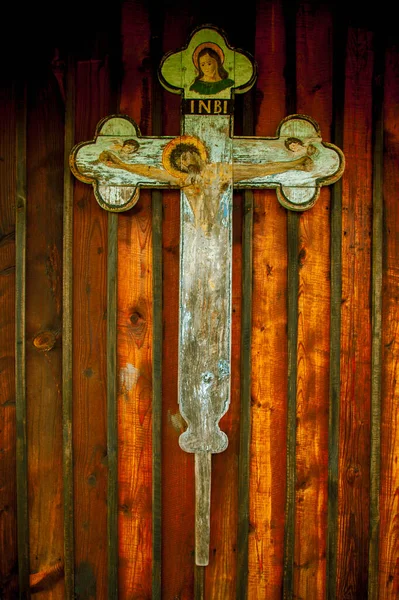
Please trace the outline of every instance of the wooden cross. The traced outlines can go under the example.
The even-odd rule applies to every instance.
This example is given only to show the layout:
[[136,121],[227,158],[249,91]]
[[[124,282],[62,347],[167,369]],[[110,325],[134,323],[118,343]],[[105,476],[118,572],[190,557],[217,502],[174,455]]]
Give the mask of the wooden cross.
[[196,564],[207,565],[209,557],[211,454],[225,451],[228,444],[227,435],[219,429],[219,421],[228,409],[230,398],[231,281],[232,263],[232,204],[233,188],[275,188],[281,205],[291,210],[304,210],[314,206],[321,186],[332,183],[341,176],[344,166],[343,154],[338,148],[322,141],[318,125],[312,118],[302,115],[292,115],[281,121],[275,138],[232,137],[234,93],[244,93],[255,83],[256,71],[254,63],[246,53],[231,48],[223,34],[213,26],[196,29],[185,48],[164,57],[160,67],[160,81],[170,92],[182,94],[182,134],[178,137],[142,137],[136,124],[127,116],[108,116],[98,124],[95,139],[75,146],[71,153],[71,170],[80,180],[92,184],[97,201],[108,211],[127,211],[137,202],[140,188],[177,188],[181,190],[179,360],[179,407],[188,427],[178,440],[182,449],[195,455],[196,503]]

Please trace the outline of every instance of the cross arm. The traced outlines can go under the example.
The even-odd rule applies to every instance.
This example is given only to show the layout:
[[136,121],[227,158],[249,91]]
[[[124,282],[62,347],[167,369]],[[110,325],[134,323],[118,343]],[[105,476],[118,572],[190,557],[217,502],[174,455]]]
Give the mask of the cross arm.
[[318,125],[312,118],[305,115],[291,115],[281,122],[277,131],[277,137],[271,138],[239,137],[233,138],[233,179],[237,188],[275,188],[279,202],[290,210],[305,210],[311,208],[317,200],[321,186],[328,185],[340,178],[344,169],[344,156],[340,149],[332,144],[323,142]]
[[140,188],[158,188],[181,187],[181,182],[174,173],[167,169],[163,163],[164,149],[173,138],[167,137],[142,137],[138,127],[134,121],[125,115],[112,115],[101,120],[97,126],[95,138],[91,141],[78,143],[72,150],[70,156],[70,166],[73,173],[79,180],[92,185],[97,202],[106,210],[118,212],[130,209],[138,201]]

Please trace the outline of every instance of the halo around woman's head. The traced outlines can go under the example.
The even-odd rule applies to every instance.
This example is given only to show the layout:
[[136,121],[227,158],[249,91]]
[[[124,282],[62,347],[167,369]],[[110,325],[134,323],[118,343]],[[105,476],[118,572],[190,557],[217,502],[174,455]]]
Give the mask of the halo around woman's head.
[[220,59],[222,64],[223,64],[224,60],[224,53],[221,47],[216,44],[212,42],[204,42],[196,47],[193,53],[192,58],[194,64],[198,71],[199,70],[198,57],[199,53],[204,49],[208,48],[211,49],[217,53]]
[[207,152],[203,142],[196,137],[188,135],[182,135],[171,140],[164,148],[162,156],[162,162],[165,169],[176,178],[183,178],[187,176],[187,174],[175,168],[171,161],[171,154],[178,146],[184,144],[193,147],[193,149],[197,150],[202,161],[207,162]]

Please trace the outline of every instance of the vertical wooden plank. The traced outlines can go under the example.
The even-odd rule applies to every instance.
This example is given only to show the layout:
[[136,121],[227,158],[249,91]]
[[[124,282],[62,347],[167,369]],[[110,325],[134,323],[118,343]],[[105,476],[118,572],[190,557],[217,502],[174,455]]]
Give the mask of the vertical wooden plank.
[[76,70],[74,61],[70,55],[67,62],[64,149],[64,194],[63,217],[63,283],[62,364],[62,414],[63,436],[63,498],[64,520],[64,574],[65,596],[66,600],[72,600],[74,596],[74,511],[73,488],[73,437],[72,433],[73,421],[73,341],[72,337],[73,301],[73,181],[69,166],[69,155],[74,143],[75,123],[75,84]]
[[1,340],[0,351],[0,429],[1,433],[0,460],[0,596],[7,600],[11,600],[17,586],[17,555],[16,460],[15,369],[15,354],[16,350],[15,337],[15,233],[16,163],[15,159],[16,149],[16,137],[15,133],[16,121],[15,90],[11,77],[4,76],[0,92],[0,155],[3,159],[0,163],[0,336]]
[[[180,434],[187,429],[178,409],[177,388],[179,289],[179,235],[180,211],[179,192],[166,190],[163,194],[163,226],[162,230],[163,244],[163,342],[162,346],[163,358],[163,370],[162,393],[163,398],[162,427],[162,458],[163,472],[168,474],[162,479],[162,589],[163,597],[178,598],[189,600],[200,598],[204,593],[204,568],[198,567],[196,574],[196,583],[194,591],[194,508],[195,504],[194,485],[194,457],[180,449],[178,441]],[[190,6],[181,2],[174,2],[165,13],[163,41],[163,49],[165,53],[176,49],[185,45],[191,29]],[[163,135],[180,135],[180,96],[164,92]]]
[[[74,449],[75,551],[76,566],[75,575],[75,594],[81,597],[107,597],[107,525],[106,494],[107,490],[106,387],[106,301],[107,215],[98,205],[89,186],[76,182],[75,187],[74,207],[73,322],[73,382],[74,410],[73,445]],[[76,141],[92,139],[98,120],[108,113],[108,76],[107,65],[102,60],[81,61],[77,65],[76,129],[75,135]]]
[[27,124],[26,101],[26,83],[22,75],[17,87],[16,146],[17,181],[16,186],[16,267],[15,296],[15,341],[16,345],[15,354],[16,394],[16,474],[17,496],[17,534],[19,585],[19,598],[30,598],[29,579],[29,529],[28,506],[27,455],[27,441],[26,368],[26,215],[27,192],[26,163],[26,130]]
[[380,483],[381,437],[381,392],[382,370],[382,269],[383,235],[383,145],[384,138],[383,123],[383,92],[384,42],[380,35],[376,35],[375,51],[373,97],[373,200],[372,204],[373,214],[372,245],[372,338],[371,361],[371,434],[370,457],[370,516],[368,600],[378,600],[378,582],[379,530],[380,522],[379,505]]
[[288,386],[287,409],[287,477],[284,544],[284,570],[283,593],[284,599],[289,599],[293,597],[294,589],[294,563],[295,541],[295,493],[296,471],[296,406],[297,384],[297,344],[298,322],[298,295],[299,275],[298,256],[299,234],[298,230],[299,222],[299,214],[289,212],[287,233],[288,239],[288,272],[287,276],[288,298]]
[[[240,438],[238,483],[238,520],[237,543],[237,577],[236,598],[246,598],[248,590],[249,514],[249,496],[251,421],[251,340],[252,318],[252,291],[253,281],[252,274],[253,222],[254,200],[252,190],[246,190],[243,195],[242,255],[242,282],[240,354],[241,370],[240,369],[241,389]],[[247,95],[244,101],[244,112],[243,135],[254,135],[253,101],[252,93]]]
[[[62,222],[64,151],[64,104],[60,89],[50,67],[44,63],[37,66],[34,79],[29,81],[27,104],[28,113],[27,132],[27,179],[28,183],[26,287],[27,300],[26,319],[26,347],[28,468],[30,569],[32,573],[32,591],[40,598],[64,598],[63,572],[62,495],[62,398],[61,391],[62,369],[62,350],[60,340],[62,321]],[[43,432],[43,422],[49,427]]]
[[151,531],[152,512],[151,508],[152,442],[151,430],[152,354],[152,301],[151,204],[149,196],[143,196],[135,208],[119,216],[118,251],[120,268],[118,274],[118,335],[119,423],[119,500],[123,517],[120,518],[120,594],[125,598],[140,594],[144,597],[151,597],[152,546]]
[[107,461],[108,465],[107,498],[108,578],[108,600],[117,600],[118,596],[118,484],[118,461],[117,444],[118,440],[117,419],[117,375],[116,371],[117,345],[117,282],[118,260],[117,250],[118,246],[118,215],[110,213],[108,217],[108,235],[107,246],[108,250],[107,265]]
[[245,191],[244,198],[243,233],[242,238],[243,252],[242,261],[243,265],[242,284],[242,313],[241,336],[241,405],[239,471],[239,489],[238,508],[239,512],[238,535],[237,598],[247,598],[248,584],[248,549],[249,527],[249,493],[251,422],[251,398],[250,394],[251,388],[251,351],[252,283],[252,247],[253,225],[253,193]]
[[[152,299],[153,323],[152,337],[153,353],[152,382],[153,395],[152,400],[152,598],[160,599],[162,595],[162,434],[162,341],[163,337],[162,318],[163,295],[162,290],[162,192],[155,189],[152,193]],[[163,91],[157,76],[158,67],[162,58],[162,41],[163,13],[158,6],[151,13],[151,54],[153,74],[152,79],[152,135],[162,136],[162,115]]]
[[[163,261],[164,283],[163,320],[164,335],[163,346],[163,426],[162,455],[164,472],[169,475],[162,480],[162,520],[163,524],[162,563],[162,589],[164,597],[180,597],[185,600],[197,598],[194,594],[194,463],[193,456],[183,452],[178,445],[178,437],[185,429],[184,422],[178,410],[177,393],[178,301],[179,265],[179,193],[165,192],[163,196],[164,219],[163,224]],[[168,102],[165,96],[165,105]]]
[[[253,283],[251,419],[250,507],[248,600],[280,600],[282,593],[286,448],[287,344],[287,212],[278,203],[274,190],[265,190],[254,193],[253,258]],[[282,3],[278,0],[268,3],[257,3],[255,54],[258,66],[256,135],[273,136],[280,121],[285,115],[284,101],[286,84],[284,77],[285,57],[285,34]]]
[[152,469],[153,475],[152,492],[152,520],[153,534],[152,557],[153,561],[152,570],[152,597],[156,599],[161,598],[162,568],[162,443],[162,194],[158,192],[152,192],[152,234],[153,274],[152,286],[153,302],[153,370],[152,374],[153,394],[153,426],[152,430],[153,442],[153,460]]
[[399,161],[399,45],[391,42],[387,48],[385,61],[384,90],[384,176],[383,184],[384,212],[383,232],[384,236],[383,273],[383,335],[382,339],[383,359],[381,419],[381,478],[380,511],[381,519],[379,540],[380,544],[379,561],[379,600],[390,600],[399,594],[399,571],[398,567],[399,535],[398,527],[399,497],[397,491],[399,487],[399,472],[397,464],[399,444],[399,308],[397,296],[399,269],[398,261],[399,249],[399,206],[397,200],[397,177]]
[[370,412],[371,313],[370,308],[371,250],[372,175],[371,110],[373,61],[372,34],[366,30],[350,28],[348,35],[346,74],[344,131],[345,131],[344,150],[347,165],[343,182],[342,307],[341,356],[341,396],[339,466],[340,473],[339,498],[340,512],[339,516],[337,597],[356,598],[367,597],[368,550],[369,520]]
[[[338,518],[338,481],[339,447],[340,399],[340,359],[342,284],[342,179],[332,186],[331,201],[331,240],[330,244],[331,264],[330,268],[331,284],[330,333],[330,363],[329,396],[328,455],[328,506],[326,566],[326,576],[327,596],[329,600],[336,600],[337,576]],[[345,55],[347,35],[347,31],[337,10],[333,15],[333,113],[332,140],[338,147],[343,148],[344,120],[345,68]]]
[[[118,416],[119,421],[118,436],[119,503],[119,553],[120,557],[119,580],[119,598],[143,597],[150,598],[152,594],[152,438],[153,417],[151,403],[153,398],[152,379],[153,366],[152,331],[153,326],[152,303],[152,244],[151,199],[149,191],[141,191],[139,202],[133,209],[119,215],[118,248]],[[136,0],[122,3],[122,52],[124,71],[121,89],[120,108],[121,112],[129,115],[137,122],[143,135],[151,134],[151,95],[152,67],[150,59],[150,37],[149,6],[145,2]]]
[[[117,391],[118,383],[117,372],[117,287],[118,265],[118,214],[108,213],[107,266],[107,464],[108,468],[107,489],[107,536],[108,600],[115,600],[119,599],[119,555],[118,514],[119,510],[118,499],[118,400]],[[121,70],[120,66],[122,57],[120,38],[121,9],[116,5],[111,14],[111,21],[108,25],[106,37],[107,59],[109,63],[109,112],[113,114],[119,113],[121,78]]]
[[[288,341],[288,360],[287,419],[287,473],[284,542],[284,561],[283,594],[284,599],[291,599],[294,591],[295,518],[296,450],[296,414],[297,392],[297,371],[298,317],[299,267],[298,263],[299,243],[299,214],[289,211],[287,223],[288,249],[287,297],[288,303],[288,317],[287,321]],[[296,112],[297,97],[296,64],[296,31],[297,3],[292,4],[287,1],[283,1],[286,35],[286,64],[285,68],[286,86],[286,114],[292,114]]]
[[[298,331],[296,435],[295,554],[294,593],[297,597],[324,599],[325,593],[327,497],[329,362],[330,326],[328,317],[330,310],[330,190],[323,187],[315,207],[300,214],[299,231],[299,260]],[[332,46],[332,17],[328,7],[302,2],[299,7],[297,21],[296,65],[297,79],[297,113],[315,116],[319,125],[324,140],[330,141],[331,120]]]

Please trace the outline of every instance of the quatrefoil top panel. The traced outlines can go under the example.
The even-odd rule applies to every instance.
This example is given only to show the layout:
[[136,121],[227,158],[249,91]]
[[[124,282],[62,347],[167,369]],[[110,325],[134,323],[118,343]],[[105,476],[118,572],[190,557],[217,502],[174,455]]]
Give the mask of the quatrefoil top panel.
[[231,48],[228,44],[224,34],[212,26],[205,26],[195,31],[191,37],[186,47],[180,51],[167,54],[160,65],[159,75],[161,83],[165,88],[174,93],[181,93],[185,99],[209,98],[230,99],[233,93],[244,93],[250,89],[256,80],[256,64],[249,54],[241,50]]

